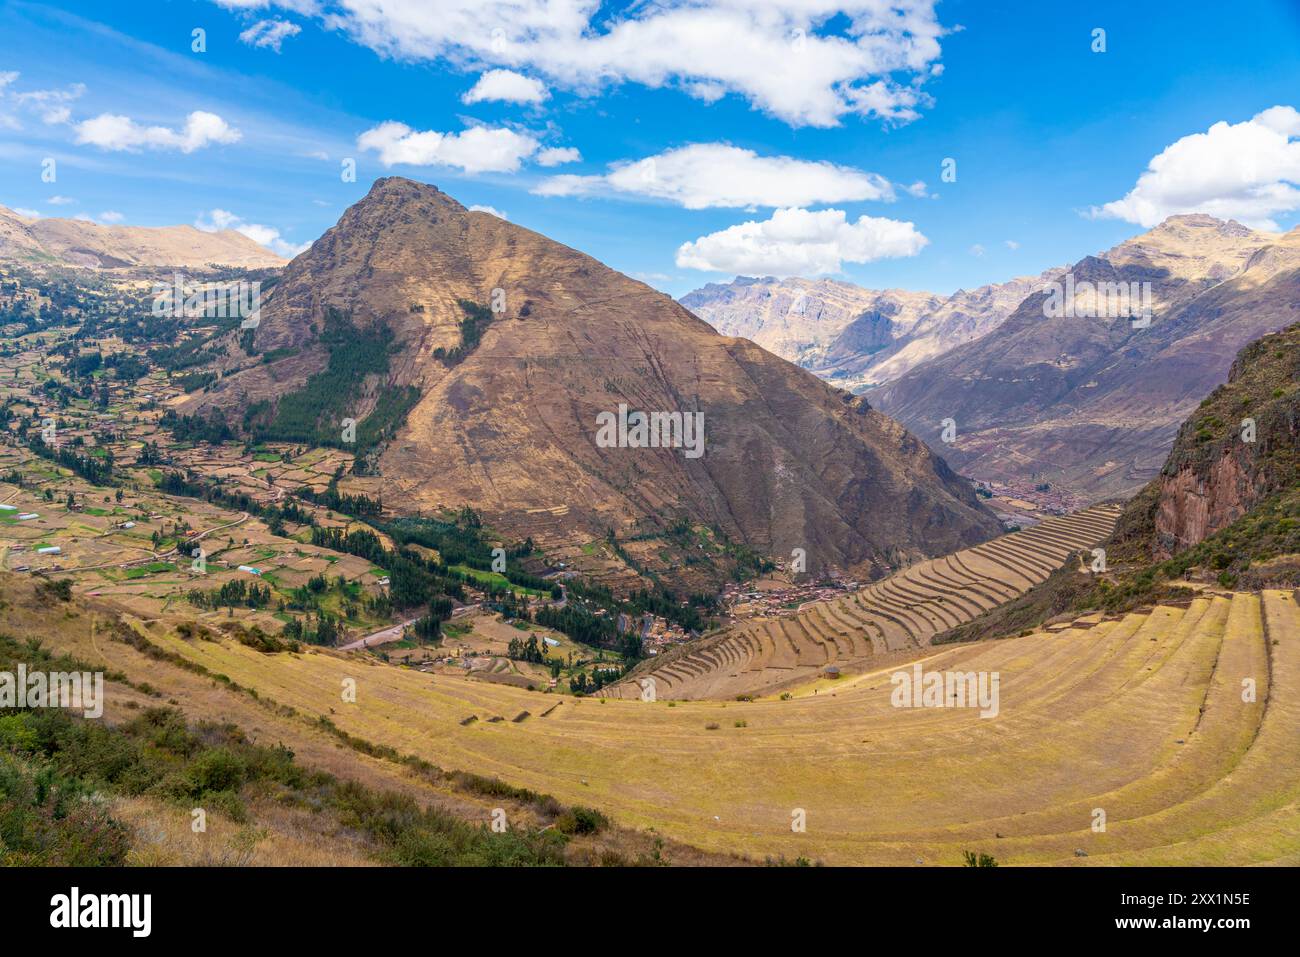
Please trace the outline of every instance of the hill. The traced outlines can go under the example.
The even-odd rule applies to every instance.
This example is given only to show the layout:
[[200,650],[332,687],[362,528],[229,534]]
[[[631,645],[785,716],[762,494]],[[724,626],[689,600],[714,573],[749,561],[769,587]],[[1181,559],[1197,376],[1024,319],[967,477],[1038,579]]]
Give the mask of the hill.
[[187,225],[160,227],[113,226],[71,219],[51,218],[29,219],[0,206],[0,258],[34,266],[66,266],[111,270],[141,267],[180,267],[198,270],[218,267],[262,268],[283,266],[285,260],[241,233],[228,229],[209,233]]

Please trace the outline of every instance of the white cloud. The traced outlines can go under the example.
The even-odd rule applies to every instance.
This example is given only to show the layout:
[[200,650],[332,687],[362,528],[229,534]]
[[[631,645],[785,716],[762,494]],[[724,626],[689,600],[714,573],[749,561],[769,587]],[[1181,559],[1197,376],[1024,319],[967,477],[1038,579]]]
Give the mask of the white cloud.
[[126,116],[105,113],[75,125],[77,142],[115,151],[135,151],[143,147],[154,149],[176,149],[187,154],[212,144],[230,144],[238,141],[242,135],[239,130],[233,128],[220,116],[206,111],[194,111],[188,115],[183,129],[179,131],[160,126],[143,126]]
[[1019,242],[1012,240],[1005,240],[1005,245],[1008,249],[1013,251],[1018,250],[1020,246]]
[[[337,29],[386,58],[419,61],[444,60],[471,70],[492,66],[534,72],[556,86],[587,95],[620,83],[676,88],[707,103],[732,94],[794,126],[835,127],[847,116],[875,116],[889,121],[910,122],[930,100],[920,86],[937,72],[943,26],[939,25],[933,0],[674,0],[633,4],[612,15],[596,0],[321,0],[319,14],[325,27]],[[220,0],[224,5],[247,8],[264,6],[259,0]],[[277,7],[302,10],[309,0],[279,0]]]
[[300,33],[301,27],[291,22],[279,19],[268,19],[259,21],[239,34],[239,38],[242,42],[256,48],[268,48],[279,54],[281,50],[283,41]]
[[552,167],[581,161],[580,151],[573,147],[551,147],[541,150],[537,155],[536,160],[539,166]]
[[28,219],[38,219],[42,218],[42,214],[39,211],[31,209],[18,207],[13,207],[12,211],[21,217]]
[[[48,89],[19,92],[9,89],[21,75],[16,71],[0,72],[0,101],[6,101],[19,108],[39,114],[43,123],[50,125],[67,123],[71,115],[69,104],[81,97],[87,89],[84,83],[74,83],[61,90]],[[21,130],[21,125],[16,116],[0,113],[0,126]]]
[[213,232],[231,229],[270,249],[284,258],[292,258],[310,247],[312,242],[295,244],[283,239],[278,229],[265,225],[245,222],[242,218],[226,210],[215,208],[208,213],[199,217],[194,224],[200,231]]
[[863,216],[851,223],[842,209],[814,211],[791,208],[776,210],[768,220],[746,222],[684,244],[676,251],[677,267],[747,275],[806,276],[839,272],[843,262],[859,263],[916,255],[929,241],[909,222]]
[[508,220],[508,215],[504,212],[497,209],[489,205],[477,204],[469,206],[470,211],[475,211],[487,213],[504,220]]
[[503,128],[474,127],[458,133],[444,133],[433,131],[416,131],[398,121],[387,121],[359,135],[358,148],[377,152],[383,165],[451,166],[469,173],[517,171],[523,160],[536,153],[539,143],[535,137]]
[[484,73],[470,90],[466,92],[462,98],[463,103],[472,104],[484,101],[495,101],[525,104],[534,104],[543,102],[549,95],[544,84],[537,80],[511,70],[496,69]]
[[1289,106],[1275,106],[1235,125],[1220,120],[1204,132],[1182,137],[1152,159],[1132,190],[1124,197],[1088,211],[1093,218],[1115,218],[1152,228],[1172,215],[1197,212],[1239,221],[1256,229],[1278,230],[1275,216],[1300,209],[1300,112]]
[[970,254],[978,258],[983,257],[986,251],[984,246],[980,244],[974,244],[969,249]]
[[98,218],[103,222],[113,224],[119,223],[123,221],[125,217],[121,212],[111,210],[102,212]]
[[892,185],[879,175],[826,162],[812,162],[785,156],[762,157],[750,150],[719,143],[689,145],[632,162],[614,164],[608,174],[591,176],[561,175],[544,180],[533,192],[548,196],[565,196],[618,193],[670,200],[690,209],[804,206],[821,203],[895,199]]
[[59,195],[55,195],[48,198],[47,202],[48,204],[57,206],[74,204],[76,200],[70,197]]

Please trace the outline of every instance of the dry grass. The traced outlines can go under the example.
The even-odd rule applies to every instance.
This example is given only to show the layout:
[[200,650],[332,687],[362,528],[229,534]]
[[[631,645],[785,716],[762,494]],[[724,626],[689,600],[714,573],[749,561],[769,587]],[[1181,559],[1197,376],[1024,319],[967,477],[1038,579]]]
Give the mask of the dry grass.
[[[1001,679],[1001,714],[987,721],[970,709],[894,709],[887,675],[787,701],[642,703],[637,701],[566,700],[500,686],[412,672],[330,652],[265,657],[236,644],[159,639],[169,649],[307,714],[322,714],[348,732],[449,767],[465,768],[611,812],[615,819],[715,851],[816,858],[835,863],[958,864],[963,848],[978,848],[1007,863],[1249,863],[1292,859],[1300,848],[1294,808],[1300,793],[1293,743],[1300,738],[1300,622],[1290,593],[1198,598],[1187,608],[1167,608],[1004,641],[944,649],[926,659],[926,670],[998,671]],[[795,807],[807,810],[808,832],[794,835],[788,826]],[[1242,677],[1256,679],[1258,701],[1241,702]],[[347,705],[340,696],[345,678],[356,679],[358,702]],[[1091,830],[1095,808],[1106,810],[1107,831]],[[525,709],[535,716],[519,724],[509,720]],[[557,700],[560,706],[544,719],[537,716]]]

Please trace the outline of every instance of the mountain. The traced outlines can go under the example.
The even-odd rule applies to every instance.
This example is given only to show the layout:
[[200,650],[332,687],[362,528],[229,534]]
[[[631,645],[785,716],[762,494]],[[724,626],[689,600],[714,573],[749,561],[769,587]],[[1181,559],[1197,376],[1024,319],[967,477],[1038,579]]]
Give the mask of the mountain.
[[1065,271],[1057,268],[1036,277],[1022,277],[946,296],[901,290],[869,290],[836,280],[738,278],[730,283],[711,283],[686,295],[679,301],[724,334],[744,337],[842,387],[856,392],[895,379],[916,365],[989,332],[1007,318],[1024,298]]
[[1018,633],[1050,620],[1065,621],[1086,612],[1124,613],[1160,602],[1185,601],[1208,589],[1292,589],[1300,585],[1300,322],[1246,345],[1232,362],[1227,381],[1214,389],[1182,423],[1159,473],[1126,504],[1111,535],[1102,543],[1106,568],[1093,571],[1094,553],[1066,565],[1019,597],[947,632],[938,642],[959,641]]
[[[1300,308],[1300,229],[1283,235],[1256,231],[1204,215],[1173,216],[1153,230],[1076,264],[1067,276],[1076,293],[1074,308],[1065,309],[1066,285],[1033,293],[993,332],[916,367],[899,378],[867,393],[874,403],[937,446],[944,418],[956,421],[956,442],[942,446],[944,455],[966,475],[1015,483],[1050,483],[1093,500],[1130,494],[1158,474],[1181,422],[1210,391],[1225,380],[1234,354],[1246,343],[1294,322]],[[1148,284],[1150,324],[1109,317],[1115,310],[1098,309],[1085,284]]]
[[[230,345],[221,380],[183,405],[186,413],[218,407],[285,438],[306,427],[338,436],[338,415],[359,418],[358,444],[372,421],[388,423],[372,453],[381,475],[344,484],[382,495],[385,505],[408,513],[473,506],[492,526],[545,543],[610,540],[638,565],[679,573],[700,563],[704,530],[713,529],[727,541],[781,557],[805,548],[809,570],[838,567],[873,576],[904,561],[983,541],[1001,528],[965,483],[920,441],[860,399],[834,388],[746,340],[722,336],[672,299],[544,236],[486,213],[470,211],[434,187],[395,177],[382,179],[308,250],[286,267],[253,333]],[[684,448],[603,447],[598,416],[619,416],[621,405],[631,412],[702,414],[705,444],[699,457]],[[672,562],[662,556],[668,537],[681,549]]]
[[1047,271],[1036,277],[1018,277],[1003,283],[989,284],[970,291],[960,290],[947,297],[934,296],[913,322],[880,351],[862,349],[856,333],[858,323],[875,321],[868,313],[845,329],[827,351],[825,360],[813,370],[827,380],[856,392],[893,380],[921,363],[983,336],[1005,321],[1026,297],[1064,272],[1064,268]]
[[940,300],[931,294],[894,290],[874,291],[836,280],[787,279],[739,277],[730,283],[711,283],[682,297],[680,303],[725,335],[746,338],[781,357],[806,368],[815,369],[824,364],[830,349],[838,343],[852,342],[860,352],[874,353],[888,346]]
[[242,234],[230,229],[207,233],[188,225],[161,227],[112,226],[71,219],[50,218],[30,219],[0,206],[0,260],[18,261],[31,265],[56,265],[106,269],[123,269],[135,267],[180,267],[192,269],[215,267],[265,268],[282,266],[286,261]]

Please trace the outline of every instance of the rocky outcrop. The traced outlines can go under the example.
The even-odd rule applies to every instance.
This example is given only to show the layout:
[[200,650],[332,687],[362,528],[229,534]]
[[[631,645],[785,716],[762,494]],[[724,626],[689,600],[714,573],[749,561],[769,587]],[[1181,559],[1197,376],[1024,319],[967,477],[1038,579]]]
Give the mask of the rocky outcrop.
[[1251,344],[1233,362],[1227,383],[1213,392],[1182,427],[1156,486],[1154,513],[1154,558],[1166,558],[1196,544],[1247,513],[1264,498],[1300,481],[1300,326],[1294,326]]

